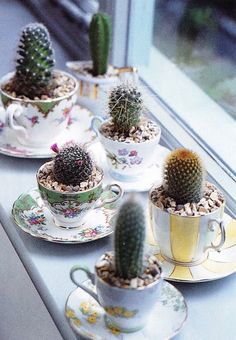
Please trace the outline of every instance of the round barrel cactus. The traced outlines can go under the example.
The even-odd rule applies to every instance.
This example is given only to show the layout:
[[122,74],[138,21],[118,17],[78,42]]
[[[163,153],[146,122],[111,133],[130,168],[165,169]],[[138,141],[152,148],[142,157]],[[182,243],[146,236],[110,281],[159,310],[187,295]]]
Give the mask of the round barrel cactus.
[[171,152],[167,158],[164,165],[164,188],[168,196],[173,198],[178,204],[183,204],[195,202],[195,203],[199,202],[203,195],[204,181],[204,168],[202,162],[200,158],[196,153],[184,148],[180,148]]
[[133,198],[131,198],[121,206],[117,217],[115,231],[115,264],[116,276],[127,279],[131,279],[137,277],[142,274],[143,268],[143,257],[145,234],[145,220],[144,213],[142,205]]
[[110,93],[108,105],[109,109],[109,113],[112,118],[113,123],[116,131],[123,133],[127,133],[134,127],[138,126],[140,120],[140,116],[143,106],[143,100],[141,94],[135,86],[126,85],[125,83],[114,88]]
[[53,173],[56,180],[60,183],[68,185],[78,185],[82,182],[88,180],[92,173],[93,167],[93,163],[91,158],[87,151],[82,147],[74,143],[65,144],[60,150],[56,145],[52,145],[52,150],[57,153],[57,154],[53,161]]

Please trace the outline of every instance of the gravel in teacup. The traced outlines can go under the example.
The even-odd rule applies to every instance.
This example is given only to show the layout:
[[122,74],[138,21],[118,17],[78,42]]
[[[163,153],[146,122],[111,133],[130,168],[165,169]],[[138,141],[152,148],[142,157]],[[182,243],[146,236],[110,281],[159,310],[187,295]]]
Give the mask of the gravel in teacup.
[[[34,100],[44,100],[57,98],[65,96],[72,92],[75,87],[75,83],[73,79],[70,77],[62,73],[54,73],[53,76],[52,80],[52,84],[50,86],[46,91],[47,93],[41,95],[41,97],[35,97]],[[13,91],[12,91],[14,80],[14,78],[11,78],[8,83],[3,86],[3,90],[9,95],[15,98],[26,100],[30,100],[31,99],[23,95],[17,96],[15,92]]]
[[[92,61],[85,61],[87,62],[74,63],[70,63],[70,67],[71,69],[79,74],[86,76],[92,76],[93,66]],[[101,79],[113,77],[117,75],[118,75],[118,69],[113,67],[112,65],[109,65],[106,73],[102,75],[97,75],[96,78]]]
[[140,119],[140,123],[138,127],[133,127],[128,134],[126,133],[120,133],[116,132],[114,125],[112,121],[109,121],[101,125],[100,131],[102,135],[110,139],[117,141],[129,143],[131,142],[140,143],[156,138],[160,132],[160,129],[154,122],[143,116]]
[[100,260],[96,265],[96,270],[97,274],[101,279],[110,284],[122,288],[131,288],[135,289],[147,286],[152,283],[158,280],[161,276],[160,267],[157,258],[153,255],[146,257],[144,263],[144,268],[143,272],[139,277],[130,279],[125,279],[115,276],[114,257],[113,253],[107,252],[102,256]]
[[203,196],[201,200],[197,203],[187,203],[183,205],[177,204],[173,198],[166,196],[163,186],[158,187],[151,192],[151,199],[154,204],[159,208],[167,211],[170,213],[182,216],[201,216],[212,212],[219,208],[224,202],[224,198],[223,195],[212,183],[206,182]]
[[84,191],[92,188],[97,186],[101,181],[103,177],[103,173],[102,172],[98,167],[94,166],[91,177],[86,181],[80,183],[80,185],[72,186],[74,185],[67,185],[60,183],[58,183],[55,179],[52,171],[53,165],[53,161],[47,163],[45,163],[44,167],[42,167],[38,174],[38,179],[40,184],[48,189],[63,192],[75,192]]

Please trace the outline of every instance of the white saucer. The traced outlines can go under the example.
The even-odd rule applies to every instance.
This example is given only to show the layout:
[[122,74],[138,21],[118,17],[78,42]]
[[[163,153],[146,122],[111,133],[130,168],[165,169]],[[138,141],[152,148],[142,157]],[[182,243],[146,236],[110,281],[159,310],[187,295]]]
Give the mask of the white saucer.
[[[176,335],[180,330],[185,322],[187,317],[187,308],[186,303],[182,295],[175,287],[168,283],[164,282],[160,299],[157,302],[149,318],[147,326],[143,329],[137,332],[128,334],[119,332],[117,329],[107,327],[104,320],[104,311],[97,302],[90,295],[80,288],[78,288],[69,295],[65,308],[65,314],[73,330],[78,334],[86,339],[101,340],[113,340],[117,339],[128,340],[163,340],[169,339]],[[86,280],[83,284],[91,288],[95,289],[90,280]]]
[[[15,136],[14,131],[8,127],[4,125],[5,118],[0,117],[0,154],[4,154],[9,156],[21,158],[49,158],[54,154],[50,148],[51,144],[47,146],[36,148],[21,145],[17,140]],[[96,137],[94,132],[90,129],[90,125],[92,114],[88,110],[75,105],[72,109],[70,114],[69,123],[67,129],[60,134],[55,140],[54,142],[56,142],[60,145],[67,141],[72,139],[81,143],[89,143],[93,141]]]
[[135,191],[136,192],[142,192],[147,191],[150,189],[154,182],[158,184],[158,182],[162,183],[162,168],[164,161],[166,157],[170,152],[167,148],[160,145],[156,149],[156,154],[155,158],[157,162],[147,169],[143,174],[141,179],[134,181],[130,182],[126,181],[122,181],[117,178],[115,178],[110,174],[107,162],[105,150],[100,142],[94,142],[89,148],[96,162],[103,168],[104,174],[104,178],[105,182],[110,183],[115,181],[117,183],[127,192]]
[[81,221],[81,225],[75,228],[69,229],[62,228],[55,225],[53,218],[50,212],[45,206],[37,189],[31,189],[30,191],[21,195],[13,204],[12,215],[17,226],[25,232],[37,238],[56,243],[70,244],[75,243],[83,243],[93,241],[110,235],[113,231],[113,229],[111,221],[116,212],[115,204],[106,205],[106,206],[100,209],[95,209],[87,214],[85,219]]

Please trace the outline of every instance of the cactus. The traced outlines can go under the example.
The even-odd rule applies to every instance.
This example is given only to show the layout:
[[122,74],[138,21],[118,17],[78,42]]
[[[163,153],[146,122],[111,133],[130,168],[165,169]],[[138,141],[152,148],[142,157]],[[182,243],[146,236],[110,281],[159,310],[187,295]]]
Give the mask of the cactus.
[[109,113],[112,118],[112,121],[114,125],[115,130],[120,133],[129,133],[132,127],[138,126],[140,119],[140,114],[143,107],[143,100],[141,94],[136,87],[131,86],[123,84],[116,87],[110,93],[108,105],[109,109]]
[[17,95],[24,95],[32,99],[36,96],[40,96],[46,92],[52,78],[52,70],[54,66],[53,52],[48,31],[46,27],[41,24],[35,23],[27,25],[23,28],[18,49],[18,54],[19,56],[16,63],[16,72],[13,86]]
[[131,197],[131,198],[124,203],[120,208],[117,218],[116,222],[115,235],[115,266],[116,276],[122,278],[127,279],[131,279],[137,277],[142,273],[143,269],[143,255],[145,235],[145,220],[142,205]]
[[168,196],[173,198],[178,204],[195,203],[199,202],[203,195],[204,175],[205,171],[201,160],[199,156],[195,153],[187,149],[182,148],[174,150],[170,154],[165,161],[164,170],[164,187],[165,191]]
[[63,145],[61,149],[58,148],[57,144],[55,144],[51,147],[53,151],[57,153],[57,154],[53,161],[53,173],[56,180],[60,183],[68,185],[78,185],[82,182],[88,180],[92,173],[93,165],[91,158],[86,150],[82,147],[73,142],[70,142]]
[[109,16],[103,13],[97,13],[93,15],[90,25],[89,30],[90,47],[93,64],[93,75],[96,76],[105,74],[107,72],[108,64],[108,59],[111,41],[111,20]]

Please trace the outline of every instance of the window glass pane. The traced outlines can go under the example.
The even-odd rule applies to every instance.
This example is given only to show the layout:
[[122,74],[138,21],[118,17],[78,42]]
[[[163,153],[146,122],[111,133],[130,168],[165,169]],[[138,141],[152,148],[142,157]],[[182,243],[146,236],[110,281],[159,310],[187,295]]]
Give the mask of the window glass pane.
[[[171,109],[174,117],[218,163],[232,178],[236,179],[236,43],[236,2],[229,0],[155,0],[151,1],[137,0],[132,1],[130,17],[131,26],[128,55],[131,64],[138,65],[140,74],[143,79]],[[150,23],[154,24],[150,30]],[[166,126],[171,131],[172,127]]]
[[153,43],[161,52],[170,59],[187,75],[195,82],[211,97],[236,119],[236,5],[235,0],[156,0]]

